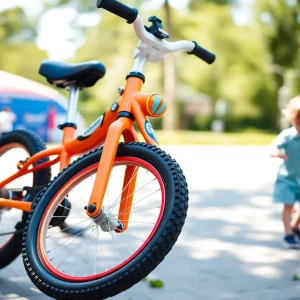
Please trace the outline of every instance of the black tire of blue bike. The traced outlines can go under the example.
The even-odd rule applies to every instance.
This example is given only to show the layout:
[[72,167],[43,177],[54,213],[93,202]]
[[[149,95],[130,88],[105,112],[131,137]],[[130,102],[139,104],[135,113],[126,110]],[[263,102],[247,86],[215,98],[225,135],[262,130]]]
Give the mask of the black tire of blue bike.
[[[0,148],[6,145],[16,143],[22,145],[29,154],[31,156],[47,148],[41,138],[33,132],[28,130],[16,130],[6,134],[0,138]],[[28,213],[23,213],[22,219],[17,223],[15,227],[18,232],[14,233],[12,237],[5,246],[0,249],[0,269],[4,268],[12,262],[21,254],[22,238],[22,230],[24,229]],[[51,168],[50,167],[39,170],[33,173],[33,179],[32,186],[44,186],[48,184],[51,179]],[[49,160],[48,157],[37,161],[34,166]],[[18,161],[14,162],[17,166]]]
[[104,299],[114,296],[131,287],[144,278],[160,264],[176,242],[184,224],[188,207],[188,190],[186,180],[179,165],[169,155],[159,148],[145,143],[132,142],[130,143],[120,143],[117,153],[117,157],[128,156],[144,160],[151,164],[158,172],[162,179],[164,185],[166,196],[166,205],[160,225],[151,240],[141,252],[141,253],[127,264],[113,273],[102,278],[86,282],[68,282],[58,278],[47,270],[42,262],[38,252],[37,242],[40,222],[47,207],[58,190],[80,171],[95,163],[99,162],[102,152],[102,148],[90,152],[71,164],[60,173],[40,194],[33,205],[32,211],[27,220],[23,235],[22,254],[25,268],[32,281],[42,292],[55,299]]

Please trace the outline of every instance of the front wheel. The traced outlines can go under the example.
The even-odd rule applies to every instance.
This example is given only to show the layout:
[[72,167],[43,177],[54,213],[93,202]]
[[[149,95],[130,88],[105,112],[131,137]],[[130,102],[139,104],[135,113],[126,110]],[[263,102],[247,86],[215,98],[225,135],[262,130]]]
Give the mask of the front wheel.
[[[103,148],[94,151],[80,158],[65,169],[44,191],[35,202],[24,231],[23,240],[23,257],[26,270],[34,284],[47,295],[57,299],[101,299],[113,296],[129,288],[149,274],[164,258],[175,243],[180,233],[185,220],[188,206],[188,191],[185,178],[178,164],[170,156],[160,149],[144,143],[127,143],[120,144],[109,181],[102,207],[106,217],[105,224],[88,217],[84,208],[89,200]],[[51,220],[61,217],[56,214],[65,198],[72,203],[72,209],[68,215],[69,227],[81,225],[83,230],[71,237],[64,234],[63,230],[53,226]],[[123,215],[128,217],[126,230],[115,230],[110,227],[118,221],[126,222]],[[121,197],[125,201],[133,196],[131,207],[122,210]],[[123,184],[124,175],[127,169],[131,170],[131,176],[127,181],[127,185]],[[135,179],[135,189],[123,197],[128,185],[132,185]]]

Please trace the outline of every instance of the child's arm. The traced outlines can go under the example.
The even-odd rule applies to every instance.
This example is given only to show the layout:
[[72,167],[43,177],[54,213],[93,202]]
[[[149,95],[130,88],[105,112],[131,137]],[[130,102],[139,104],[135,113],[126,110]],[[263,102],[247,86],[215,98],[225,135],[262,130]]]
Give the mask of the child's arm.
[[278,135],[272,143],[270,147],[270,155],[271,157],[280,158],[285,160],[289,159],[288,158],[284,151],[285,139],[286,135],[284,130],[283,132],[282,132]]
[[270,155],[271,157],[280,158],[286,160],[288,159],[287,155],[281,150],[276,148],[275,149],[271,148]]

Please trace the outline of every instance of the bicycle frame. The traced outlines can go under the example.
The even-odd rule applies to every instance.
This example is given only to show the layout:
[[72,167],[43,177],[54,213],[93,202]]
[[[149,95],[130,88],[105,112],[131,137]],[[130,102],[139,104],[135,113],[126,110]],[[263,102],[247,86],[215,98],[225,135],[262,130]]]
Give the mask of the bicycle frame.
[[[60,171],[69,164],[73,156],[88,152],[104,144],[103,151],[96,176],[94,185],[88,206],[92,204],[96,207],[92,213],[87,210],[87,214],[91,217],[97,216],[100,212],[107,184],[113,164],[120,139],[122,135],[125,142],[138,141],[138,137],[133,125],[135,120],[143,137],[148,144],[158,145],[153,129],[146,116],[157,117],[162,116],[166,110],[166,103],[163,98],[155,94],[145,94],[140,92],[143,85],[143,80],[135,76],[128,76],[125,89],[119,100],[112,105],[110,110],[107,111],[101,116],[89,127],[85,130],[84,134],[75,138],[75,129],[71,127],[67,127],[63,129],[63,137],[61,145],[53,148],[44,150],[29,158],[26,162],[18,165],[19,171],[4,180],[0,184],[1,188],[16,179],[24,175],[53,165],[60,162]],[[124,179],[120,207],[120,211],[125,211],[129,214],[132,201],[136,177],[135,167],[130,166],[126,168]],[[31,212],[31,203],[0,198],[0,206],[11,207]],[[33,167],[33,164],[46,157],[54,156],[58,157]],[[124,231],[128,225],[128,215],[126,216],[120,216],[119,220],[124,223]],[[132,184],[128,185],[130,179]]]

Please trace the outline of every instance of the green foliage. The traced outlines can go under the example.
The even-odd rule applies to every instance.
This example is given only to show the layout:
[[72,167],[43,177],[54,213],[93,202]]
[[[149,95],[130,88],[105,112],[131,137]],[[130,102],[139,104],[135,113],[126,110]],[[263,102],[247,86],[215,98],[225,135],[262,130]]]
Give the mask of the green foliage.
[[46,59],[47,56],[45,52],[38,49],[35,44],[24,44],[21,48],[17,45],[13,47],[5,47],[1,53],[0,60],[0,69],[9,72],[34,80],[44,83],[46,83],[46,79],[39,75],[38,72],[39,67],[42,60]]
[[256,2],[256,17],[261,30],[263,30],[264,37],[269,50],[272,63],[278,64],[284,67],[291,68],[295,67],[295,63],[299,62],[300,32],[299,14],[300,2],[298,1],[276,0],[277,1],[261,0]]
[[[225,99],[229,105],[229,113],[226,117],[226,131],[238,131],[248,127],[254,127],[264,129],[275,129],[277,124],[277,90],[282,84],[282,80],[266,72],[268,64],[278,64],[286,69],[295,69],[300,67],[299,47],[300,43],[299,1],[275,0],[277,1],[262,0],[256,1],[253,11],[253,21],[247,25],[236,26],[232,13],[232,6],[239,1],[235,0],[190,0],[188,10],[176,10],[171,8],[168,15],[172,26],[172,39],[196,40],[200,45],[217,54],[217,61],[212,65],[207,65],[195,57],[179,53],[175,55],[177,83],[191,87],[194,91],[210,96],[213,104],[219,99]],[[80,110],[86,115],[88,124],[106,110],[118,98],[117,87],[125,84],[125,78],[133,63],[132,54],[137,41],[133,28],[122,19],[110,13],[96,9],[96,0],[43,0],[46,9],[69,6],[75,8],[78,13],[73,22],[74,28],[78,27],[77,18],[81,13],[92,12],[101,14],[99,24],[91,28],[77,28],[84,34],[85,42],[71,61],[101,60],[107,67],[107,74],[96,86],[81,93]],[[38,75],[37,71],[41,61],[46,58],[46,53],[38,49],[35,44],[37,20],[29,19],[20,7],[0,12],[0,69],[24,76],[45,83],[45,79]],[[203,115],[186,116],[184,111],[185,95],[178,95],[181,128],[209,130],[211,122],[215,115]],[[145,92],[163,93],[163,85],[162,64],[149,64],[146,69],[146,79]],[[154,14],[164,20],[164,25],[168,23],[165,16],[166,4],[156,11],[142,11],[142,4],[147,0],[125,0],[125,4],[138,7],[145,22],[149,16]],[[161,119],[152,119],[156,129],[162,127]],[[300,80],[294,85],[295,93],[300,91]]]
[[163,282],[161,280],[157,279],[153,280],[149,280],[149,286],[152,288],[163,288],[164,286]]
[[164,287],[164,283],[161,280],[157,279],[150,279],[147,277],[146,277],[141,281],[148,282],[149,286],[152,288],[162,288]]
[[18,7],[10,9],[0,12],[0,45],[7,44],[16,44],[19,40],[23,40],[23,42],[33,41],[36,35],[35,25],[34,22],[30,21],[25,14],[23,9]]
[[[200,45],[216,53],[217,59],[214,65],[207,65],[193,56],[189,57],[182,53],[176,55],[177,81],[185,84],[200,92],[212,97],[213,102],[220,98],[226,99],[229,104],[230,112],[226,120],[228,130],[238,130],[246,126],[252,126],[256,123],[259,128],[275,128],[277,111],[276,96],[276,85],[271,75],[265,73],[266,47],[263,37],[256,27],[252,26],[239,27],[234,23],[230,6],[224,2],[232,1],[191,1],[189,14],[179,11],[172,10],[173,20],[176,24],[173,29],[173,39],[197,40]],[[131,27],[126,25],[122,19],[101,10],[101,20],[98,26],[85,30],[86,42],[84,46],[78,50],[76,58],[79,61],[91,59],[97,59],[104,62],[107,66],[107,75],[96,87],[88,92],[91,99],[96,99],[102,103],[112,103],[115,99],[117,86],[123,82],[126,73],[130,70],[132,62],[132,52],[137,41]],[[157,92],[162,92],[162,69],[156,65],[148,65],[146,72],[146,84],[144,91]],[[181,116],[181,127],[192,129],[209,129],[212,118],[190,117],[187,121]],[[153,11],[141,12],[144,17],[155,14],[163,19],[163,11]],[[154,120],[155,128],[161,128],[161,121]]]
[[[125,78],[127,74],[133,66],[133,59],[132,57],[133,51],[138,41],[134,33],[133,28],[126,23],[126,21],[102,10],[100,23],[96,26],[91,28],[86,28],[84,31],[86,39],[86,43],[82,47],[78,49],[75,60],[79,62],[90,60],[98,60],[106,64],[107,70],[105,77],[98,82],[93,88],[85,90],[85,99],[90,99],[84,105],[86,113],[89,107],[93,107],[93,112],[97,111],[98,113],[108,109],[112,103],[118,99],[117,88],[125,83]],[[146,84],[143,90],[160,93],[161,91],[161,68],[158,64],[148,66],[146,72]]]
[[232,4],[237,1],[235,0],[199,0],[191,0],[189,4],[191,10],[197,10],[202,8],[208,3],[212,3],[218,5],[227,5]]
[[294,277],[292,278],[294,282],[295,281],[300,281],[300,276],[296,274],[292,276]]
[[[265,47],[262,36],[254,26],[247,26],[239,27],[234,23],[230,7],[226,5],[221,6],[213,3],[202,4],[201,10],[192,10],[189,15],[188,20],[185,16],[178,15],[176,19],[180,29],[177,33],[178,37],[190,40],[196,37],[199,44],[216,53],[217,59],[213,66],[203,64],[201,61],[196,61],[194,57],[186,58],[182,53],[178,61],[177,70],[184,59],[184,68],[180,69],[178,81],[181,81],[199,91],[212,97],[214,101],[221,98],[226,99],[229,104],[229,114],[227,117],[227,129],[235,130],[248,123],[250,119],[257,123],[260,128],[275,128],[274,114],[277,108],[274,83],[271,75],[266,74],[264,65],[265,63]],[[233,126],[237,119],[246,120]]]
[[39,50],[35,44],[36,28],[36,22],[33,20],[29,20],[22,8],[13,8],[0,12],[0,57],[0,70],[3,70],[35,80],[39,81],[43,81],[43,78],[38,73],[39,63],[48,56],[44,51]]
[[[279,0],[273,1],[265,0],[255,1],[255,13],[256,23],[253,27],[259,32],[263,38],[260,43],[265,45],[266,51],[264,62],[265,69],[267,70],[271,64],[275,64],[286,71],[299,68],[299,64],[300,28],[299,17],[300,1],[295,1]],[[277,95],[273,92],[273,103],[268,102],[265,107],[269,109],[264,111],[263,117],[270,120],[273,128],[276,128],[276,121],[280,113],[277,109]],[[284,78],[275,73],[274,76],[273,82],[269,81],[268,84],[273,86],[273,91],[278,90],[284,84]],[[299,93],[299,87],[294,80],[291,84],[291,93],[290,97],[294,96]],[[262,91],[258,91],[257,94],[262,94]]]
[[45,9],[56,7],[71,6],[75,8],[78,12],[79,13],[84,13],[92,11],[94,11],[96,7],[96,0],[43,0],[44,6],[45,4]]
[[85,92],[85,98],[90,100],[84,104],[87,108],[89,101],[93,107],[93,111],[102,111],[105,106],[107,110],[110,104],[117,100],[118,96],[117,91],[118,86],[124,84],[126,75],[131,66],[132,59],[131,59],[133,50],[137,41],[130,26],[124,26],[125,21],[111,14],[104,12],[101,16],[101,22],[95,27],[85,29],[86,43],[77,51],[76,60],[77,62],[92,60],[97,60],[103,62],[107,67],[107,71],[105,77],[91,89],[87,89]]

